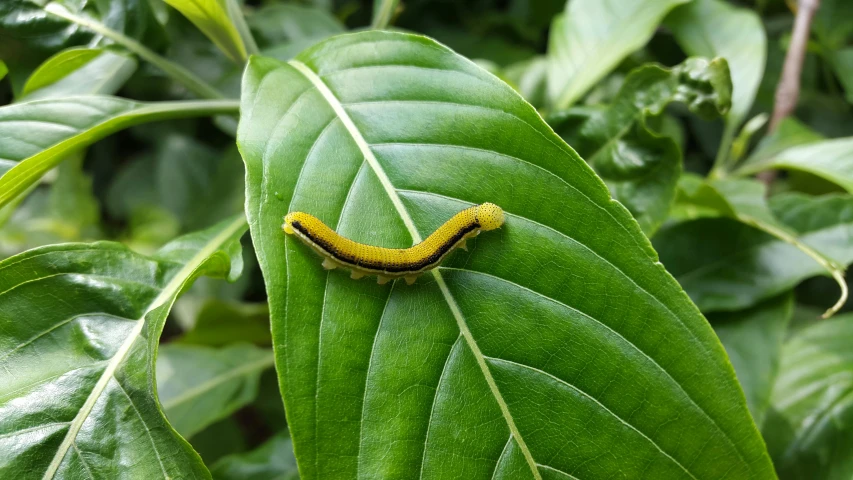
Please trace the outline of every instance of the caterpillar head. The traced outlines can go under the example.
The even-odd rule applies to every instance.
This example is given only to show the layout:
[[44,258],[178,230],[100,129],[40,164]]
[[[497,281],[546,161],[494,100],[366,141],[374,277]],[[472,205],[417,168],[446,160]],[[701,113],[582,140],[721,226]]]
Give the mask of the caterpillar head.
[[500,207],[492,203],[487,202],[477,206],[475,212],[476,221],[481,225],[481,230],[493,230],[499,228],[504,222],[504,212]]
[[286,234],[293,234],[294,230],[292,224],[295,218],[297,212],[292,212],[287,214],[284,218],[284,223],[282,227]]

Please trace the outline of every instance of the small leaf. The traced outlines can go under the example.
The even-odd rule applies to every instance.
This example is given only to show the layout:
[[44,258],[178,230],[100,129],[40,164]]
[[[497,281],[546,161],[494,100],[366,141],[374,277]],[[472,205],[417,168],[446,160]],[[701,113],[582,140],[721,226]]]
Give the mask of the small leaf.
[[756,423],[761,426],[770,402],[770,396],[779,367],[782,344],[787,334],[787,328],[793,313],[793,295],[786,294],[766,301],[750,309],[731,312],[709,314],[708,318],[724,346],[735,369],[740,383],[744,390],[749,408]]
[[271,351],[244,344],[236,344],[220,349],[191,345],[168,344],[160,348],[156,366],[158,381],[157,386],[161,405],[172,426],[184,437],[188,438],[215,422],[228,416],[238,409],[253,401],[257,395],[259,378],[262,371],[273,366],[273,356]]
[[5,63],[1,60],[0,61],[0,79],[1,81],[5,77],[8,72],[8,68]]
[[[725,218],[704,218],[663,228],[654,238],[654,244],[663,263],[703,312],[739,310],[789,290],[806,278],[827,274],[826,267],[794,245],[739,221]],[[768,205],[770,212],[761,215],[771,215],[783,230],[793,232],[797,241],[820,254],[835,267],[851,264],[853,258],[853,195],[829,195],[817,197],[789,193],[772,196]],[[735,210],[736,215],[749,209],[742,203]]]
[[542,56],[538,56],[530,59],[507,66],[503,73],[511,85],[534,107],[541,108],[546,105],[547,97],[547,74],[548,62],[546,57]]
[[824,480],[848,478],[853,474],[853,351],[850,347],[853,342],[853,315],[847,314],[805,327],[784,345],[779,374],[772,393],[772,405],[763,430],[781,479]]
[[[673,32],[677,41],[689,55],[708,57],[722,57],[726,59],[730,68],[733,87],[732,107],[727,116],[726,129],[731,140],[735,131],[751,108],[764,71],[767,52],[767,40],[760,17],[750,9],[736,7],[723,0],[694,0],[677,8],[666,18],[665,23]],[[728,149],[728,144],[720,148]]]
[[72,48],[60,52],[43,63],[29,78],[23,89],[21,101],[80,95],[101,94],[114,94],[128,79],[135,70],[138,63],[129,55],[106,49]]
[[[447,478],[463,474],[466,478],[659,478],[773,478],[773,471],[722,348],[712,330],[661,265],[639,227],[589,168],[510,87],[450,50],[424,37],[376,30],[332,37],[287,63],[253,56],[244,76],[238,144],[247,166],[247,211],[256,252],[267,286],[278,373],[300,470],[303,478]],[[498,203],[508,214],[503,229],[485,233],[412,286],[352,280],[340,271],[323,271],[317,254],[281,232],[282,216],[289,211],[311,212],[351,239],[389,247],[409,247],[465,206],[486,201]]]
[[286,433],[280,433],[269,440],[255,450],[245,453],[229,455],[217,461],[211,468],[211,472],[215,480],[298,480],[299,476],[291,439]]
[[648,236],[652,235],[666,218],[675,197],[676,187],[682,166],[682,154],[672,138],[661,135],[647,125],[672,102],[684,102],[691,111],[707,118],[724,114],[730,106],[731,86],[726,63],[723,59],[708,60],[693,58],[671,69],[650,65],[637,68],[629,74],[610,106],[603,110],[594,109],[574,110],[549,116],[549,123],[596,171],[607,183],[614,197],[628,208]]
[[374,0],[373,5],[373,13],[372,28],[379,29],[386,28],[390,23],[397,10],[401,0]]
[[158,341],[165,320],[177,295],[198,275],[239,276],[241,265],[239,238],[245,230],[245,219],[236,217],[207,230],[178,238],[152,257],[141,256],[116,243],[66,244],[38,248],[0,262],[0,330],[4,331],[0,346],[0,477],[11,478],[26,470],[46,479],[90,476],[110,478],[122,475],[144,478],[208,476],[206,469],[190,446],[173,430],[161,412],[155,395],[154,366]]
[[168,102],[145,104],[109,96],[82,96],[57,99],[41,100],[0,107],[0,137],[5,139],[0,145],[0,165],[18,162],[0,177],[0,207],[7,204],[40,179],[44,174],[57,165],[72,151],[89,145],[113,133],[129,126],[149,121],[207,115],[219,113],[233,113],[237,107],[236,102],[224,100]]
[[225,0],[163,0],[168,4],[178,10],[207,36],[227,56],[234,62],[241,63],[247,59],[246,47],[237,29],[229,16]]
[[[551,104],[558,110],[566,109],[576,102],[587,90],[611,71],[627,56],[646,44],[665,15],[673,8],[690,0],[659,0],[652,2],[641,0],[573,0],[567,2],[566,10],[553,21],[550,33],[548,49],[548,93]],[[719,56],[713,53],[694,53],[709,57]]]

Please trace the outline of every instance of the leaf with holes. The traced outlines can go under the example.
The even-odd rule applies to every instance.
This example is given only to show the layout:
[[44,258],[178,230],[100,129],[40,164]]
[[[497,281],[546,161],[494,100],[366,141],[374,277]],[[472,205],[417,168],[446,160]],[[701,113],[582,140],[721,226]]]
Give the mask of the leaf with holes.
[[[252,236],[268,291],[277,369],[302,478],[484,478],[521,479],[564,478],[773,478],[772,467],[724,351],[707,323],[665,269],[629,212],[609,197],[607,187],[508,85],[446,48],[422,36],[373,31],[335,37],[313,47],[287,63],[255,56],[245,71],[238,142],[247,166],[247,210]],[[488,201],[501,205],[508,215],[503,229],[484,233],[412,286],[351,280],[342,270],[323,271],[319,256],[281,231],[282,217],[289,211],[307,211],[354,240],[389,247],[410,247],[462,208]]]
[[210,476],[197,454],[169,425],[159,407],[154,382],[154,365],[160,333],[175,298],[197,275],[236,277],[242,268],[239,238],[245,230],[245,218],[237,217],[205,230],[177,238],[152,257],[142,256],[117,243],[65,244],[37,248],[0,262],[0,377],[0,478],[16,478],[24,471],[36,478],[117,478],[122,474],[134,478],[201,478]]

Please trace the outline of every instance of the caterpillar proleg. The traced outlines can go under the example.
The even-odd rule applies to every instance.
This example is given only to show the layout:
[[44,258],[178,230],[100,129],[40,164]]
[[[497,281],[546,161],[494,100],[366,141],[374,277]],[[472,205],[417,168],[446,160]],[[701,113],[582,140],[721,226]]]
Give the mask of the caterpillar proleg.
[[369,275],[376,275],[379,284],[383,284],[392,279],[403,278],[411,285],[419,275],[438,266],[451,251],[458,247],[465,249],[466,240],[478,235],[482,231],[498,229],[504,222],[504,211],[493,203],[484,203],[463,210],[452,217],[421,242],[409,248],[401,249],[379,247],[356,242],[340,235],[312,215],[301,212],[290,212],[284,218],[283,231],[295,235],[307,245],[324,257],[322,265],[325,269],[346,268],[351,269],[351,277],[356,279]]

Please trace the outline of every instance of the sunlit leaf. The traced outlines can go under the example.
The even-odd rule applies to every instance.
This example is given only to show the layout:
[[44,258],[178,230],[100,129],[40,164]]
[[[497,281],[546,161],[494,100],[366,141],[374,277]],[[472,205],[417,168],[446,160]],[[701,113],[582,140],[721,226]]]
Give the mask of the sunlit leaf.
[[127,80],[136,68],[137,62],[127,54],[105,49],[73,48],[58,53],[41,65],[29,78],[23,88],[21,100],[33,100],[58,97],[95,94],[114,94]]
[[208,230],[177,238],[152,257],[142,256],[117,243],[65,244],[34,249],[0,262],[0,356],[0,478],[16,478],[22,471],[44,479],[132,476],[136,478],[205,477],[209,475],[194,450],[169,426],[158,405],[154,380],[154,365],[160,333],[175,298],[197,275],[238,276],[242,267],[239,238],[245,230],[245,220],[238,216]]
[[[662,267],[645,236],[624,207],[610,199],[606,186],[509,86],[442,46],[422,36],[373,31],[327,39],[288,63],[257,56],[250,61],[244,80],[238,144],[247,166],[247,209],[254,245],[267,286],[277,367],[302,478],[446,478],[464,473],[465,478],[687,478],[773,478],[772,468],[722,348],[708,324]],[[461,208],[486,201],[498,203],[508,212],[504,228],[485,234],[412,286],[351,280],[345,272],[322,270],[319,257],[280,229],[287,211],[308,211],[352,239],[390,247],[411,246]]]
[[229,15],[226,3],[227,0],[163,0],[168,4],[178,10],[197,27],[232,60],[236,62],[243,62],[247,57],[246,47],[238,31]]

